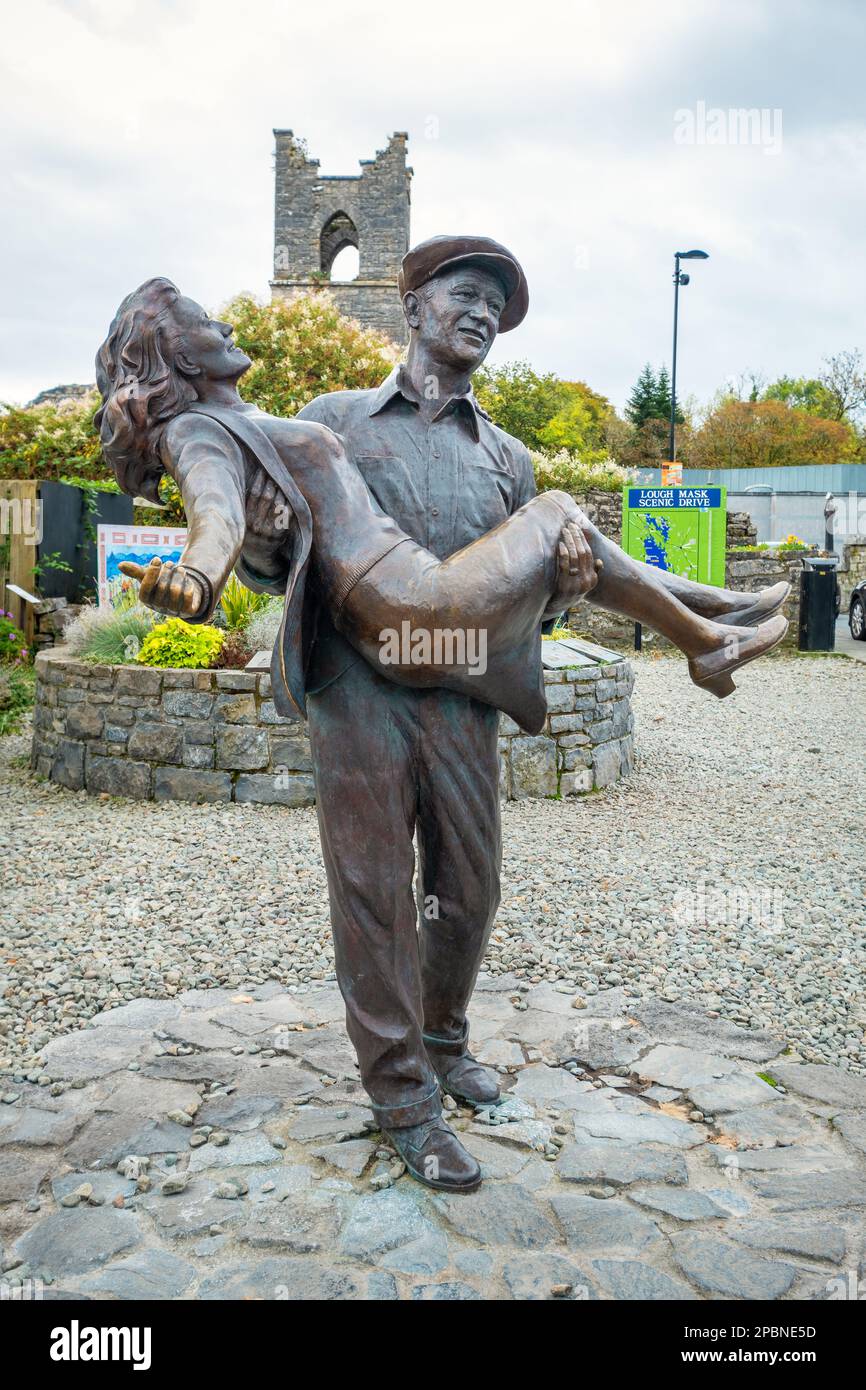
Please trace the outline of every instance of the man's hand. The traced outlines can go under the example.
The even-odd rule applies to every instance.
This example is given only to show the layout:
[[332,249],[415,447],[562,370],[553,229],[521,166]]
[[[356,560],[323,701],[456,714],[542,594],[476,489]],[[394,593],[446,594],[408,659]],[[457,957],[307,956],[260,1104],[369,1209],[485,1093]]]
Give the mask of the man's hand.
[[288,502],[273,480],[260,468],[253,479],[246,501],[246,523],[248,535],[268,541],[285,540],[292,516],[292,512]]
[[140,582],[139,599],[143,604],[163,613],[187,619],[194,617],[204,608],[208,598],[203,584],[197,577],[178,564],[153,557],[146,568],[132,562],[121,562],[119,568],[125,574]]
[[590,545],[579,523],[569,522],[563,525],[558,546],[559,573],[557,588],[551,599],[548,612],[560,613],[566,610],[580,598],[593,590],[597,585],[603,561],[594,559]]

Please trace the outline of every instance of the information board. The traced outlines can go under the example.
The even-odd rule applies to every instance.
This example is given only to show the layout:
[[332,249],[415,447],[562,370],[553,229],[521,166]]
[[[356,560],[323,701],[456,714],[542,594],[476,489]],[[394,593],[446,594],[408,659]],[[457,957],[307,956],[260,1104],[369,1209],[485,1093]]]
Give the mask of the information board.
[[138,590],[137,582],[122,573],[119,568],[120,561],[132,561],[145,566],[154,555],[163,560],[179,561],[188,534],[185,528],[98,524],[97,529],[97,583],[100,608],[113,608],[123,604],[130,590]]
[[719,487],[639,487],[628,485],[623,490],[623,549],[632,557],[661,569],[702,583],[723,586],[725,578],[726,520],[726,489]]

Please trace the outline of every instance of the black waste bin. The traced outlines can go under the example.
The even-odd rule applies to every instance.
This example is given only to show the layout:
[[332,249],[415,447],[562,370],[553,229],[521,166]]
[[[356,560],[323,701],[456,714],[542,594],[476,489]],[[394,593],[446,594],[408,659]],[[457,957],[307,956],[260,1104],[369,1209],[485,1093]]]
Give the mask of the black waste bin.
[[799,635],[798,645],[800,651],[833,651],[835,646],[835,628],[837,612],[836,594],[837,590],[836,568],[839,557],[813,558],[806,560],[800,578]]

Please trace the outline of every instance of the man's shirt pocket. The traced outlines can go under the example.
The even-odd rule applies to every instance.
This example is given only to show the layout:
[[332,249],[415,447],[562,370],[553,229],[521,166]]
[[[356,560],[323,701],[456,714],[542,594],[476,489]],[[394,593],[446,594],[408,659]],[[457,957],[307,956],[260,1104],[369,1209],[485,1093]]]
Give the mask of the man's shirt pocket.
[[459,489],[459,514],[462,521],[480,534],[498,525],[506,519],[514,509],[515,477],[507,465],[494,460],[488,455],[481,454],[477,459],[463,459]]

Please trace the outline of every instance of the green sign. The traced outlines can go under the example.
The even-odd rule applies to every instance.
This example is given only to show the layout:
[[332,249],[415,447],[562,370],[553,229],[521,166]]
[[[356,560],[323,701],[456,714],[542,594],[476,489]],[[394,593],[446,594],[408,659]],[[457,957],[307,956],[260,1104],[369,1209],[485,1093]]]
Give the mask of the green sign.
[[726,489],[714,487],[644,487],[626,486],[623,490],[623,549],[634,558],[681,576],[706,584],[724,586],[726,537]]

